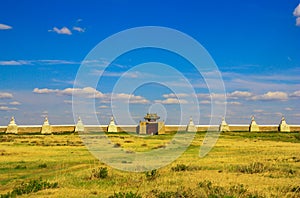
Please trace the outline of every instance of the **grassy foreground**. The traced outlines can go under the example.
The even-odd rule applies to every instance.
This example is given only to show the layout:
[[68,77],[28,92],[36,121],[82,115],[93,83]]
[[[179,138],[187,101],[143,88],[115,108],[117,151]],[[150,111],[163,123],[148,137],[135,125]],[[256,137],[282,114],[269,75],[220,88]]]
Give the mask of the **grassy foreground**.
[[[0,134],[0,196],[5,197],[11,196],[9,192],[20,192],[20,197],[296,197],[300,197],[300,133],[223,133],[210,153],[203,158],[199,158],[199,149],[206,134],[198,133],[190,146],[184,154],[175,161],[167,166],[157,170],[141,173],[124,172],[111,168],[100,162],[89,152],[78,135],[52,135],[48,136],[38,135],[10,135]],[[107,134],[115,145],[134,152],[139,152],[163,147],[172,139],[173,135],[164,135],[141,138],[124,133],[120,134]]]

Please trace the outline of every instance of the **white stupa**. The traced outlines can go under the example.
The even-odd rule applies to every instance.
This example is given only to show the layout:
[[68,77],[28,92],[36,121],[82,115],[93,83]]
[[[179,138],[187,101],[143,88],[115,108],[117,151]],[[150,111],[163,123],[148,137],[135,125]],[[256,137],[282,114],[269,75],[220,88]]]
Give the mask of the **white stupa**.
[[107,128],[107,132],[118,132],[117,127],[115,124],[113,116],[112,116],[109,124]]
[[255,120],[254,116],[251,117],[251,122],[249,127],[249,131],[252,132],[259,132],[259,127]]
[[228,124],[226,122],[224,117],[223,116],[222,121],[219,127],[219,131],[221,132],[225,132],[230,131],[229,128]]
[[188,124],[186,128],[186,131],[189,132],[197,132],[197,128],[194,124],[192,117],[191,116]]
[[51,125],[50,126],[49,121],[47,115],[44,120],[44,122],[42,126],[41,133],[42,134],[52,134]]
[[84,132],[84,125],[80,117],[79,116],[77,123],[75,127],[75,132]]
[[15,119],[16,118],[12,117],[9,124],[8,125],[6,131],[6,133],[17,134],[18,132],[18,127],[16,123],[15,124]]
[[290,126],[287,124],[285,119],[284,116],[282,116],[281,121],[279,125],[279,131],[282,132],[290,132]]

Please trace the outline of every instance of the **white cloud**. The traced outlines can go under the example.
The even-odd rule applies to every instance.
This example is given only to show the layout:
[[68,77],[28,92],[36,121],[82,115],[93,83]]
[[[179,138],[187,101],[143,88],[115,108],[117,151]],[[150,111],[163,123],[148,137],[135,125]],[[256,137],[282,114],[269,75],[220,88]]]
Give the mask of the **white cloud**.
[[2,24],[0,24],[0,30],[7,30],[12,29],[12,27],[8,25]]
[[213,93],[209,94],[209,97],[213,98],[211,99],[215,99],[218,100],[216,99],[225,100],[227,96],[226,97],[226,93],[222,94]]
[[92,87],[85,87],[83,88],[67,88],[63,90],[55,89],[51,89],[45,88],[41,89],[37,88],[34,88],[33,92],[39,94],[46,94],[55,93],[58,95],[66,95],[70,96],[72,95],[77,96],[81,96],[85,98],[103,98],[106,96]]
[[48,31],[52,32],[56,32],[58,34],[72,35],[72,33],[67,27],[63,27],[60,29],[56,27],[55,27],[51,30]]
[[144,98],[142,99],[130,99],[129,102],[131,104],[149,104],[150,102],[150,101]]
[[183,99],[184,100],[179,100],[175,98],[168,98],[164,100],[155,100],[156,103],[167,104],[185,104],[189,103],[187,101]]
[[55,90],[51,89],[43,88],[45,89],[34,88],[33,93],[44,94],[55,93],[60,90],[57,89]]
[[55,59],[53,60],[49,60],[45,59],[47,60],[31,60],[31,63],[38,64],[54,65],[63,64],[69,65],[72,64],[81,64],[78,62],[66,60],[59,60]]
[[[118,72],[108,72],[103,70],[99,70],[95,69],[97,70],[93,70],[91,74],[93,75],[100,76],[116,77],[133,78],[137,78],[146,77],[142,73],[137,71],[131,72],[124,72],[126,73]],[[99,63],[99,66],[103,66],[103,63]]]
[[111,77],[122,77],[120,76],[133,79],[133,78],[137,78],[142,75],[140,74],[142,73],[135,71],[137,72],[128,72],[124,73],[120,72],[103,72],[103,70],[102,70],[95,71],[95,74],[98,73],[97,75],[99,75]]
[[142,76],[142,74],[141,73],[136,71],[137,72],[127,72],[122,75],[122,77],[130,78],[131,79],[137,78]]
[[293,109],[289,107],[285,108],[286,111],[292,111]]
[[85,32],[85,29],[84,29],[80,27],[74,26],[73,29],[74,30],[82,33]]
[[225,101],[228,99],[238,99],[237,96],[244,97],[245,97],[246,94],[242,92],[237,91],[232,93],[227,94],[223,93],[225,94],[214,93],[208,94],[197,94],[199,100],[199,104],[210,104],[213,102],[214,104],[221,105],[229,104],[232,105],[240,105],[241,103],[237,101]]
[[212,102],[209,100],[203,100],[198,103],[200,104],[210,104]]
[[300,26],[300,17],[297,17],[296,20],[296,26]]
[[13,98],[13,95],[11,93],[5,92],[0,92],[0,99],[9,99]]
[[13,102],[8,103],[11,105],[21,105],[21,103],[17,101],[13,101]]
[[[92,75],[110,77],[122,77],[132,79],[141,78],[146,79],[144,78],[149,78],[150,76],[144,72],[136,71],[117,72],[107,71],[95,69],[96,70],[92,70],[90,74]],[[81,62],[84,64],[88,64],[92,66],[106,67],[109,63],[109,62],[105,61],[101,61],[93,60],[95,61],[90,60],[92,61],[85,61]],[[123,67],[123,68],[126,67],[119,64],[112,64],[112,65],[120,68]]]
[[234,99],[240,98],[244,98],[251,97],[253,94],[249,92],[245,91],[235,91],[226,95],[228,96],[226,97],[236,98]]
[[231,102],[227,102],[227,104],[234,105],[241,105],[241,103],[236,101],[229,101]]
[[224,100],[226,99],[226,95],[225,93],[223,94],[212,93],[208,94],[199,93],[201,94],[197,94],[197,97],[201,99],[214,99],[218,100],[216,99]]
[[102,67],[103,67],[103,68],[108,66],[110,63],[108,61],[104,60],[85,60],[80,63],[83,64],[89,67],[94,67],[98,69],[91,70],[90,74],[93,75],[102,75],[103,72],[104,74],[104,70],[100,70],[97,68]]
[[132,104],[146,104],[150,103],[150,101],[141,96],[136,96],[132,94],[119,93],[119,94],[114,93],[110,95],[108,94],[106,95],[108,99],[116,100],[128,102]]
[[6,106],[0,106],[0,111],[14,111],[18,110],[18,108],[14,108]]
[[[285,101],[289,99],[289,95],[291,97],[300,97],[300,90],[294,92],[290,94],[280,91],[269,91],[266,93],[261,95],[257,95],[253,93],[246,91],[236,91],[229,93],[227,93],[227,100],[230,99],[235,99],[254,100],[263,100],[261,101],[268,100],[278,100]],[[197,95],[200,101],[200,104],[209,104],[211,99],[215,99],[219,102],[225,101],[224,94],[214,94],[216,93],[209,94],[199,93]],[[234,102],[227,102],[227,104],[234,104],[238,105],[242,103],[238,102],[232,101]],[[170,96],[168,95],[164,95],[164,97]]]
[[241,105],[241,103],[236,101],[225,101],[227,102],[221,101],[215,101],[215,104],[222,105],[226,104],[227,106],[227,104],[232,105]]
[[102,93],[95,89],[91,87],[86,87],[82,88],[68,88],[64,90],[61,91],[60,94],[65,95],[72,95],[84,97],[89,98],[105,98],[105,94]]
[[296,26],[300,26],[300,4],[298,4],[298,5],[295,9],[293,13],[294,16],[297,17],[296,20]]
[[294,16],[299,17],[300,17],[300,4],[298,4],[298,5],[295,9],[293,13]]
[[[118,93],[108,94],[104,94],[101,92],[91,87],[85,87],[83,88],[67,88],[62,90],[56,89],[50,89],[46,88],[40,89],[38,88],[34,88],[33,93],[42,94],[49,94],[54,93],[58,95],[75,96],[81,97],[84,98],[95,98],[103,100],[103,102],[109,102],[113,100],[123,101],[135,104],[145,104],[150,102],[142,96],[136,96],[132,94]],[[68,104],[72,103],[71,102],[67,100],[63,101]]]
[[84,101],[79,101],[75,100],[77,101],[73,100],[75,101],[71,100],[64,100],[63,102],[66,104],[70,105],[73,104],[77,104],[75,105],[80,104],[87,104],[90,102]]
[[63,65],[68,64],[66,65],[75,64],[80,64],[80,62],[71,61],[67,60],[6,60],[4,61],[0,61],[0,65],[7,66],[13,66],[30,65],[61,65],[59,64]]
[[225,84],[227,89],[234,90],[238,90],[242,87],[245,90],[247,90],[253,93],[259,93],[264,92],[281,90],[290,91],[298,87],[299,87],[299,74],[299,68],[292,68],[294,69],[283,70],[280,75],[277,73],[272,75],[268,75],[263,72],[257,75],[252,75],[248,73],[244,74],[232,72],[222,72],[222,75],[225,80]]
[[108,109],[110,107],[106,105],[102,105],[98,107],[101,109]]
[[297,91],[296,91],[289,95],[292,97],[300,97],[300,90],[299,90]]
[[278,91],[274,92],[269,91],[269,92],[266,93],[266,94],[254,96],[249,99],[254,100],[260,100],[264,101],[269,100],[279,100],[284,101],[288,99],[288,95],[287,93]]
[[[113,66],[115,66],[119,68],[127,68],[128,66],[122,64],[112,63],[109,61],[105,59],[101,58],[99,59],[89,60],[85,60],[80,63],[84,64],[88,64],[90,66],[98,66],[96,67],[100,66],[107,67],[110,63]],[[94,72],[100,73],[98,72],[102,73],[105,71],[102,70],[97,70]],[[136,70],[135,72],[137,72]]]
[[30,65],[31,63],[30,61],[20,60],[9,60],[7,61],[0,61],[0,65],[13,66],[26,65]]
[[184,97],[188,97],[189,95],[185,93],[176,93],[178,94],[174,93],[169,93],[171,94],[163,94],[163,97],[166,98],[177,98]]

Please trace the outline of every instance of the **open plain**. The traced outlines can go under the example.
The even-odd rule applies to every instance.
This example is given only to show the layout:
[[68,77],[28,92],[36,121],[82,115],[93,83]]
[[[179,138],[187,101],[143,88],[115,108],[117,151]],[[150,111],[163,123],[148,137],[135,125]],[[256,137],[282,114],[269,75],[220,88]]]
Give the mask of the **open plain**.
[[[199,158],[199,149],[206,133],[197,133],[192,143],[183,155],[167,166],[156,170],[143,173],[126,172],[114,169],[102,163],[91,154],[83,143],[79,135],[73,134],[49,135],[13,135],[1,134],[0,153],[0,193],[2,197],[11,196],[22,188],[30,188],[19,193],[23,197],[300,197],[300,133],[252,133],[248,132],[238,133],[227,132],[221,134],[216,145],[204,158]],[[163,147],[172,140],[173,134],[158,135],[144,138],[125,133],[114,134],[106,133],[114,146],[132,152],[142,152]],[[54,185],[45,185],[41,188],[35,188],[39,183],[43,182]]]

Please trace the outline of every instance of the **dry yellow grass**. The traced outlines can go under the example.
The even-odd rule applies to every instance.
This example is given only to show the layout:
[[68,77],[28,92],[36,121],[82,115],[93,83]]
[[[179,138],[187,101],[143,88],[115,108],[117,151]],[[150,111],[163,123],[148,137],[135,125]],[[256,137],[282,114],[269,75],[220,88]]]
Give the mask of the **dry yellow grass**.
[[[0,194],[7,193],[23,181],[40,178],[53,182],[58,182],[59,188],[44,190],[26,195],[22,197],[107,197],[117,192],[136,192],[143,197],[154,197],[159,192],[166,192],[185,191],[191,194],[207,196],[199,186],[199,182],[210,181],[216,186],[228,189],[232,186],[242,184],[249,193],[256,194],[266,197],[300,197],[300,192],[292,192],[292,189],[300,186],[300,145],[297,134],[280,134],[283,141],[278,141],[275,134],[270,134],[265,138],[256,137],[245,133],[236,135],[228,134],[222,134],[217,143],[209,154],[203,158],[198,158],[199,150],[204,134],[199,133],[195,138],[188,150],[174,162],[158,170],[158,176],[152,180],[148,180],[144,173],[134,173],[121,171],[108,167],[108,177],[104,179],[91,179],[90,176],[93,169],[101,166],[107,167],[93,157],[82,143],[80,137],[76,135],[53,135],[49,136],[35,135],[9,136],[1,134],[0,153]],[[124,134],[118,135],[109,135],[113,144],[119,143],[122,148],[136,152],[150,150],[167,143],[171,140],[172,135],[157,136],[148,138],[141,138]],[[241,168],[249,166],[255,162],[261,163],[266,167],[263,171],[251,174],[243,172]],[[171,169],[179,164],[184,164],[192,169],[176,172]],[[46,168],[40,168],[40,164],[47,164]]]

